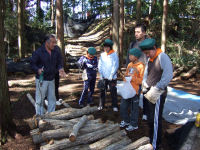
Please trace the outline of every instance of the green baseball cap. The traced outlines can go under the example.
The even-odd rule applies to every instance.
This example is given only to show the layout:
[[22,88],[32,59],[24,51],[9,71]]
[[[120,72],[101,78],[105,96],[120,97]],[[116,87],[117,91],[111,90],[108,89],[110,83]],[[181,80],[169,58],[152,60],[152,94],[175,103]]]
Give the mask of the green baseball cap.
[[146,39],[139,44],[139,48],[140,47],[142,51],[149,50],[155,49],[154,48],[154,47],[156,43],[155,39],[151,38],[147,39]]
[[93,47],[89,47],[88,49],[88,53],[91,55],[95,55],[96,53],[96,49]]
[[107,46],[112,47],[113,45],[113,41],[110,39],[106,39],[103,44],[103,46]]
[[129,50],[129,54],[132,55],[133,55],[138,58],[140,58],[141,54],[142,54],[141,50],[140,50],[137,48],[133,48]]

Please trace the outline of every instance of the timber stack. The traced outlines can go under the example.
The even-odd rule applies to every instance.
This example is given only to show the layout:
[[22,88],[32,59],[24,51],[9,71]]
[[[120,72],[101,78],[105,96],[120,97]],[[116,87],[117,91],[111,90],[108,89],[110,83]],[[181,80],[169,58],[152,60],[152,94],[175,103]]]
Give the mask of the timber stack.
[[81,109],[71,108],[64,108],[54,112],[45,114],[38,119],[31,122],[36,125],[31,125],[31,129],[30,134],[34,143],[40,146],[40,150],[56,150],[60,149],[67,150],[110,150],[116,150],[120,149],[127,150],[136,149],[149,150],[153,149],[149,142],[149,137],[143,137],[133,142],[129,139],[125,130],[120,130],[119,125],[111,122],[103,123],[98,119],[94,119],[94,115],[90,115],[98,110],[96,106],[92,107],[87,106]]

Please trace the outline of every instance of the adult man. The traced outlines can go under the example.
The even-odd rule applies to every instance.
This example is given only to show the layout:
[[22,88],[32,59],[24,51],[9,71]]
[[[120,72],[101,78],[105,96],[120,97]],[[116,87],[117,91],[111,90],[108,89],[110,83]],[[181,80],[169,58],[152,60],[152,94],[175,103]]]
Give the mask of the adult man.
[[[135,28],[135,37],[136,41],[131,42],[129,48],[128,52],[127,53],[126,64],[126,68],[130,62],[129,57],[129,50],[133,48],[139,48],[137,49],[141,50],[139,46],[140,43],[147,38],[146,33],[146,28],[145,26],[141,24],[137,24]],[[143,120],[147,120],[147,115],[146,117],[147,112],[146,111],[147,103],[145,99],[143,99],[143,114],[142,118]],[[144,63],[146,66],[147,60],[146,56],[142,51],[141,58],[140,56],[139,61]],[[139,90],[138,94],[140,97],[141,89],[141,84]]]
[[162,114],[166,97],[167,95],[167,86],[173,77],[173,70],[171,61],[167,54],[163,53],[161,49],[156,47],[156,43],[155,39],[145,39],[139,46],[149,59],[145,69],[145,73],[142,85],[142,89],[144,94],[144,97],[147,101],[147,118],[150,131],[150,142],[152,143],[154,150],[160,149],[159,148],[161,143],[162,125]]
[[63,77],[66,76],[62,64],[61,54],[55,48],[56,43],[56,39],[54,35],[50,35],[46,36],[44,44],[37,50],[32,54],[31,62],[31,66],[33,70],[36,74],[36,92],[35,96],[36,102],[35,104],[36,116],[39,116],[44,114],[43,107],[44,99],[47,94],[48,104],[48,112],[56,111],[55,110],[55,105],[56,101],[55,92],[55,80],[54,82],[56,72],[59,70],[59,74]]
[[117,77],[117,72],[119,65],[119,59],[117,54],[112,48],[113,44],[112,40],[108,39],[106,39],[103,44],[104,48],[104,52],[102,53],[101,54],[98,65],[99,72],[100,74],[100,78],[104,80],[105,82],[105,86],[106,88],[102,89],[101,90],[101,96],[99,105],[98,109],[101,110],[102,110],[105,104],[105,92],[107,87],[109,85],[110,90],[112,99],[112,103],[113,111],[118,111],[117,98],[117,91],[116,87]]

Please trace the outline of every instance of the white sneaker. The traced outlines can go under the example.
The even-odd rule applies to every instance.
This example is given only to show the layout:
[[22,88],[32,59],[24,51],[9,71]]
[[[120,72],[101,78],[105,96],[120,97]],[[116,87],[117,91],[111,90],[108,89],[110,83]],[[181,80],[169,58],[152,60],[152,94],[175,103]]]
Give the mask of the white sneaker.
[[147,115],[143,115],[142,120],[147,120]]
[[119,126],[123,128],[124,127],[129,125],[130,124],[124,121],[121,121],[120,125]]
[[56,101],[56,105],[60,106],[62,103],[60,101]]
[[98,110],[102,110],[103,108],[104,107],[100,106],[99,105]]
[[116,112],[118,112],[118,108],[117,107],[113,107],[113,111]]
[[48,100],[46,98],[44,101],[46,106],[48,106]]
[[130,125],[125,129],[128,131],[132,131],[138,129],[138,126],[135,127],[131,125]]

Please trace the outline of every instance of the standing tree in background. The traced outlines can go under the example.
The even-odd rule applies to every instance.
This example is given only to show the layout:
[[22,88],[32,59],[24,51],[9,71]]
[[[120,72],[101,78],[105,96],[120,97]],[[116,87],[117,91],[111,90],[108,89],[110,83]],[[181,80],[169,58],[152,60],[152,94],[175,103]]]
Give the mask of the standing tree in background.
[[118,0],[113,0],[113,14],[112,12],[113,16],[113,25],[112,29],[113,27],[112,31],[113,29],[112,35],[112,39],[114,44],[113,45],[113,49],[119,53],[119,4]]
[[150,3],[151,6],[149,12],[149,20],[151,21],[153,19],[153,15],[154,13],[157,0],[153,0],[151,4]]
[[137,0],[136,13],[136,20],[137,24],[141,23],[141,0]]
[[163,5],[163,13],[162,22],[162,26],[161,41],[161,48],[165,53],[166,47],[166,35],[167,21],[167,16],[168,4],[168,0],[164,0]]
[[120,46],[119,55],[119,59],[120,67],[118,68],[121,68],[123,64],[123,39],[124,25],[124,0],[120,0],[120,21],[119,36],[119,40]]
[[18,0],[18,47],[19,55],[20,59],[25,57],[24,46],[25,45],[21,42],[24,42],[24,32],[23,34],[24,28],[24,18],[23,14],[24,10],[24,0]]
[[56,0],[56,18],[57,22],[56,27],[57,43],[57,44],[60,48],[62,53],[63,61],[64,66],[63,66],[66,70],[66,58],[65,54],[64,39],[64,32],[63,17],[63,0]]
[[4,25],[5,7],[5,0],[1,0],[0,3],[0,42],[0,81],[0,125],[1,123],[0,130],[0,145],[1,145],[6,142],[8,133],[11,134],[11,130],[14,130],[15,128],[14,124],[12,120],[10,100],[8,84],[7,76],[6,61],[6,56],[4,38],[4,30],[5,32]]
[[50,1],[51,5],[50,3],[51,7],[51,27],[54,27],[55,25],[55,19],[54,15],[55,17],[54,12],[54,0],[52,0]]

